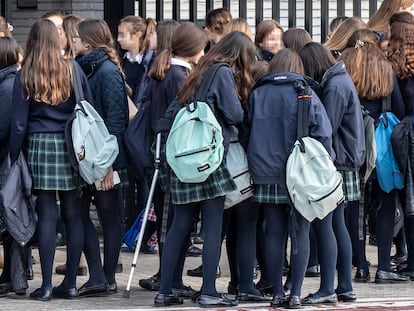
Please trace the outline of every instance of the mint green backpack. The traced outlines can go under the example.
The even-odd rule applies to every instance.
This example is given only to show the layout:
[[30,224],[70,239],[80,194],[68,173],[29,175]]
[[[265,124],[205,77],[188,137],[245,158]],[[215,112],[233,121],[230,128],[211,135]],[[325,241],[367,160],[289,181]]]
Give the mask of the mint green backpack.
[[167,139],[166,146],[166,157],[168,163],[180,181],[186,183],[197,183],[204,182],[220,165],[223,159],[224,151],[222,129],[209,105],[205,102],[208,90],[215,75],[219,67],[227,65],[219,63],[214,65],[208,70],[199,87],[197,93],[197,99],[181,108],[176,115]]

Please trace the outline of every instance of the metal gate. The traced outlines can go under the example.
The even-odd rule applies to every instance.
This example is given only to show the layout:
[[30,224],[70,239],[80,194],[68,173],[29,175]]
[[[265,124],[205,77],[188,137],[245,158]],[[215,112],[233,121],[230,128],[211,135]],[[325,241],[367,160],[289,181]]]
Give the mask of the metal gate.
[[315,41],[324,41],[328,32],[329,23],[332,18],[338,16],[359,16],[367,20],[377,9],[381,1],[375,0],[321,0],[317,1],[307,0],[242,0],[238,1],[228,0],[135,0],[124,0],[120,2],[111,0],[105,0],[105,19],[110,23],[114,23],[112,30],[116,32],[116,26],[119,20],[124,16],[130,14],[135,14],[144,17],[152,17],[159,21],[165,19],[174,19],[178,21],[192,21],[202,25],[204,24],[204,17],[207,12],[213,9],[221,7],[225,7],[230,9],[234,17],[241,17],[246,19],[253,28],[262,20],[272,18],[280,22],[285,29],[295,27],[300,27],[306,29],[313,37]]

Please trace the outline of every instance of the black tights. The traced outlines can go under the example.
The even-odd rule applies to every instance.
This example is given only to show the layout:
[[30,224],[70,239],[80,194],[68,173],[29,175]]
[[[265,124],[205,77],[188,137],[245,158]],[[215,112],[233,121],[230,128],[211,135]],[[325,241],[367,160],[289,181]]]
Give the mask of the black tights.
[[85,194],[82,200],[82,219],[84,226],[85,233],[84,242],[84,250],[90,272],[90,278],[86,284],[93,285],[105,283],[112,284],[115,280],[115,272],[122,240],[122,225],[120,209],[117,204],[118,190],[113,189],[108,191],[98,191],[94,193],[94,200],[101,222],[104,240],[104,262],[102,270],[102,262],[100,256],[99,239],[95,227],[90,218],[89,213],[89,208],[91,200],[91,193]]
[[202,258],[203,282],[201,293],[207,295],[218,295],[215,287],[216,275],[216,270],[220,254],[221,236],[221,227],[223,215],[224,197],[216,198],[200,202],[182,205],[173,205],[174,211],[174,216],[172,225],[167,235],[164,247],[164,252],[161,265],[162,276],[161,281],[160,293],[165,294],[171,293],[174,272],[183,244],[193,228],[194,212],[199,204],[202,212],[203,226],[205,234],[204,241]]
[[[291,291],[291,295],[300,296],[302,286],[307,266],[309,255],[309,229],[310,225],[307,220],[297,213],[295,213],[295,232],[292,231],[290,212],[290,207],[286,204],[263,204],[266,222],[266,255],[267,265],[273,286],[273,293],[275,296],[282,297],[285,295],[282,281],[283,269],[283,264],[285,257],[285,245],[288,232],[297,239],[295,243],[291,243],[291,280],[292,284]],[[295,244],[296,244],[296,252],[294,252]]]
[[386,193],[380,190],[381,196],[381,206],[377,212],[376,223],[376,233],[378,245],[378,270],[391,271],[390,262],[390,254],[392,245],[395,215],[396,201],[396,197],[398,194],[397,190],[393,190],[389,193]]
[[256,231],[258,212],[258,207],[252,205],[255,204],[249,201],[251,200],[247,200],[225,211],[225,214],[230,212],[227,234],[226,244],[230,270],[231,274],[231,284],[235,286],[239,285],[240,291],[244,293],[255,293],[255,291],[253,280],[253,272],[255,264],[256,246]]
[[[156,185],[153,201],[156,218],[156,227],[158,238],[159,255],[159,259],[160,265],[157,274],[162,275],[161,269],[161,265],[165,241],[162,241],[162,233],[163,229],[162,227],[163,221],[164,203],[165,195],[161,188],[159,184]],[[190,233],[185,240],[181,247],[181,251],[178,258],[177,264],[174,270],[173,284],[173,288],[182,288],[183,284],[182,276],[183,272],[186,254],[187,249],[190,242]],[[168,232],[171,226],[174,214],[172,205],[170,203],[168,207],[167,226],[166,231]]]
[[[36,208],[38,219],[37,228],[40,262],[42,273],[42,289],[52,289],[52,274],[56,243],[56,228],[58,217],[58,212],[56,204],[56,191],[46,190],[36,190],[37,202]],[[81,208],[74,189],[69,191],[58,191],[61,207],[62,218],[64,222],[67,233],[67,270],[64,283],[68,288],[76,287],[76,274],[79,263],[80,256],[83,245],[83,233],[80,212]]]

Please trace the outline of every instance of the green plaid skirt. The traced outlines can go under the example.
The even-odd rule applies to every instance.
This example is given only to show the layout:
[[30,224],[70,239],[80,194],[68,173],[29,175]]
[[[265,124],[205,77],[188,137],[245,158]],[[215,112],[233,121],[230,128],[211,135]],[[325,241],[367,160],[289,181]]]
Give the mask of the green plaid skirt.
[[237,189],[232,177],[223,161],[219,168],[210,175],[205,182],[199,183],[181,183],[172,170],[171,169],[170,183],[171,201],[175,204],[184,204],[202,201],[226,195],[228,193]]
[[343,171],[339,171],[343,177],[343,188],[344,196],[346,201],[355,201],[361,199],[360,182],[359,171]]
[[73,171],[69,160],[64,133],[32,133],[34,134],[29,134],[27,142],[27,161],[32,177],[34,189],[51,190],[71,190],[75,189],[75,181],[73,177]]
[[289,203],[287,191],[285,185],[274,184],[268,185],[270,184],[253,184],[254,189],[253,200],[255,202],[262,203],[281,204],[285,204]]

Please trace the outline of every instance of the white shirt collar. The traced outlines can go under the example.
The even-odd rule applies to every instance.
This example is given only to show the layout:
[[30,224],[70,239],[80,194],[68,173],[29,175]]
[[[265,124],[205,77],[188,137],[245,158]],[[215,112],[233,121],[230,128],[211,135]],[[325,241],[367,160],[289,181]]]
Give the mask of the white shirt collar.
[[181,59],[176,58],[172,57],[171,60],[171,65],[177,65],[187,68],[191,70],[192,68],[191,64]]
[[135,56],[135,58],[132,58],[131,54],[128,50],[124,55],[124,58],[126,58],[131,62],[138,62],[140,65],[143,59],[143,54],[140,53]]

